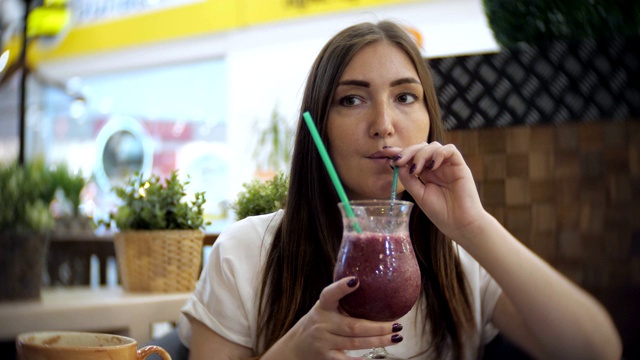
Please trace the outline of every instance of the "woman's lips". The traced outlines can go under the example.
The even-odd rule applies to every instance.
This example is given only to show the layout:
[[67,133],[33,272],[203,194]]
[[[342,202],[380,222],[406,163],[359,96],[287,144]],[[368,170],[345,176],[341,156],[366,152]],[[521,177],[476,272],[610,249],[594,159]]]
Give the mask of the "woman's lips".
[[387,167],[389,166],[390,156],[382,151],[378,151],[368,156],[367,158],[373,161],[378,165],[379,165]]
[[388,160],[391,158],[386,152],[380,151],[378,151],[368,156],[368,158],[376,160],[379,159],[384,159]]

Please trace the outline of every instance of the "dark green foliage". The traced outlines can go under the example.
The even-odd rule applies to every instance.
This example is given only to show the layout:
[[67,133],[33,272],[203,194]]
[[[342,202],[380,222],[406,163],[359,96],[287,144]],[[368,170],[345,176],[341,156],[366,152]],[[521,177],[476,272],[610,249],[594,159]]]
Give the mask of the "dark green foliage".
[[236,213],[237,221],[249,216],[265,214],[274,212],[284,207],[286,200],[288,188],[288,179],[283,172],[279,171],[272,179],[265,181],[255,179],[248,183],[243,184],[245,191],[239,194],[236,202],[232,203],[231,207]]
[[49,208],[49,204],[53,199],[56,187],[50,172],[45,166],[43,160],[37,160],[21,166],[16,163],[0,167],[0,232],[15,232],[19,233],[44,232],[53,228],[54,220]]
[[538,0],[534,1],[520,0],[483,0],[484,9],[497,42],[504,47],[511,47],[519,43],[525,43],[534,44],[557,39],[595,39],[622,36],[640,36],[640,1],[622,0]]
[[[158,175],[153,175],[145,179],[142,174],[135,174],[124,187],[114,187],[115,194],[124,202],[118,207],[116,214],[110,218],[115,221],[117,227],[121,230],[154,230],[203,229],[209,222],[204,223],[204,212],[203,205],[206,201],[203,191],[195,194],[195,199],[191,202],[181,200],[186,196],[185,187],[189,182],[180,183],[178,177],[175,169],[163,183]],[[99,224],[110,225],[104,221],[100,221]]]

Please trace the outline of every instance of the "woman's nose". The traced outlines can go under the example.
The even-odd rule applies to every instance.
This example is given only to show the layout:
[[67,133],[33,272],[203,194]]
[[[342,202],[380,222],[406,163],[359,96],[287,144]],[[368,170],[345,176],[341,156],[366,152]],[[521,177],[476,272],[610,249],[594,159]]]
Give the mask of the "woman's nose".
[[387,137],[393,135],[394,131],[393,124],[393,115],[386,105],[380,105],[375,107],[375,112],[372,116],[373,118],[372,123],[370,129],[370,135],[373,137]]

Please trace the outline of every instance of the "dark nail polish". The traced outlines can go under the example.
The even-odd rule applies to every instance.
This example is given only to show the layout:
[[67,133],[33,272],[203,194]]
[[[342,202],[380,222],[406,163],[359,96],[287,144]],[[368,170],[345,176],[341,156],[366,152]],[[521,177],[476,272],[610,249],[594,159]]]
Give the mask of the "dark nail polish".
[[347,282],[347,286],[351,288],[356,287],[358,283],[358,279],[357,278],[353,278],[351,279]]
[[410,167],[409,173],[412,174],[415,172],[417,166],[418,165],[414,164]]
[[392,159],[395,161],[397,161],[401,159],[402,157],[403,156],[399,154],[397,155]]
[[389,165],[392,170],[394,170],[394,166],[390,165]]
[[433,160],[431,160],[427,167],[429,170],[433,169],[434,165],[435,165],[435,161]]
[[382,149],[386,149],[391,148],[391,146],[385,145],[385,147],[384,145]]
[[394,332],[398,332],[402,330],[403,328],[402,324],[396,323],[392,325],[392,331]]
[[398,334],[395,334],[391,336],[391,342],[394,343],[399,343],[404,340],[402,336]]

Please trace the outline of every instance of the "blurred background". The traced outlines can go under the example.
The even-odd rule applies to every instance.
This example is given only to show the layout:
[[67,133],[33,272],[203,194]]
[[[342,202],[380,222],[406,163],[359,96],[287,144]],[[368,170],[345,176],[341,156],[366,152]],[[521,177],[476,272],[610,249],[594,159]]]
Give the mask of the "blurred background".
[[447,132],[446,139],[460,148],[472,169],[486,208],[525,244],[604,303],[624,336],[626,358],[640,358],[640,200],[640,4],[626,0],[601,1],[421,0],[39,0],[0,0],[0,164],[27,163],[40,158],[47,167],[63,165],[86,180],[79,205],[81,216],[94,220],[107,218],[119,203],[111,188],[122,185],[135,171],[166,176],[177,169],[181,178],[191,177],[190,193],[206,191],[207,235],[213,238],[236,218],[230,205],[248,181],[269,179],[287,169],[291,140],[306,77],[313,60],[326,41],[339,30],[358,22],[392,19],[402,23],[415,38],[432,68]]
[[[357,22],[393,18],[405,23],[421,38],[425,53],[435,56],[496,51],[498,47],[487,24],[480,1],[287,1],[283,0],[195,1],[184,0],[94,1],[36,1],[2,0],[3,51],[9,51],[0,89],[0,161],[12,161],[18,158],[22,145],[25,159],[43,155],[47,164],[63,162],[92,180],[91,202],[85,209],[102,218],[113,204],[109,187],[125,174],[140,170],[166,176],[172,169],[180,169],[180,175],[192,175],[192,191],[207,190],[207,212],[213,221],[210,231],[219,233],[229,221],[227,205],[242,188],[242,184],[263,173],[286,168],[286,164],[269,164],[261,154],[269,152],[271,144],[266,144],[256,153],[257,136],[276,117],[281,126],[293,128],[306,75],[321,46],[340,29]],[[27,70],[24,118],[20,119],[21,70],[20,39],[26,2],[31,13],[26,60]],[[20,134],[20,121],[24,123],[24,134]]]

